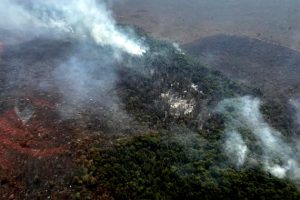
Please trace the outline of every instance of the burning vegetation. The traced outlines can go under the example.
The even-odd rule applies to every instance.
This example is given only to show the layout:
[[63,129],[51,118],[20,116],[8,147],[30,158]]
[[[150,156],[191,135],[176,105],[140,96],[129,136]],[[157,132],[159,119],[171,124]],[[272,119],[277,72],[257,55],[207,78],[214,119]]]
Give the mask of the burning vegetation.
[[[10,5],[6,15],[11,18],[11,12],[18,10],[23,17],[22,21],[15,21],[8,27],[13,34],[20,26],[26,36],[30,28],[40,33],[33,38],[29,37],[20,42],[6,44],[0,63],[0,198],[7,199],[196,199],[253,199],[260,198],[281,199],[285,198],[300,199],[298,168],[299,152],[298,144],[291,141],[298,135],[297,117],[291,117],[291,110],[298,109],[297,103],[281,101],[273,102],[262,94],[260,90],[228,79],[218,71],[214,71],[200,64],[173,44],[151,38],[140,30],[133,30],[128,27],[116,24],[106,6],[93,0],[40,2],[16,5],[17,0],[10,3],[3,1],[0,5]],[[48,30],[54,31],[49,37]],[[289,105],[293,106],[289,111]]]

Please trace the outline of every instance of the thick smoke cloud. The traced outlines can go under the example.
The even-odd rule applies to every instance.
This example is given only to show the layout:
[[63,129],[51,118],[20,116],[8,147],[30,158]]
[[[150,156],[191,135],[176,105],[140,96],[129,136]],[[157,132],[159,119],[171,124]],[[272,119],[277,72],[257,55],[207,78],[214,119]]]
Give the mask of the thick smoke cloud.
[[[264,119],[260,111],[260,107],[261,103],[259,99],[248,96],[245,97],[228,99],[221,101],[217,107],[216,111],[223,114],[226,118],[226,128],[228,137],[226,138],[225,147],[226,150],[229,155],[235,155],[230,158],[234,158],[238,166],[246,163],[246,159],[241,155],[245,155],[246,148],[245,144],[249,146],[252,145],[257,145],[251,153],[251,156],[261,163],[264,169],[276,177],[283,178],[287,177],[293,180],[300,180],[299,152],[296,145],[288,143],[280,132],[271,127]],[[244,142],[247,138],[255,136],[256,143]],[[240,136],[237,131],[241,132]],[[241,134],[244,139],[240,138]]]
[[147,51],[145,47],[141,45],[141,41],[139,41],[133,37],[133,33],[128,34],[118,29],[115,21],[112,16],[111,12],[107,8],[105,4],[94,0],[55,0],[47,1],[41,0],[29,1],[7,0],[1,0],[0,5],[1,11],[0,15],[1,19],[5,19],[0,21],[0,27],[5,29],[24,32],[28,35],[50,34],[57,34],[84,39],[91,38],[96,44],[103,45],[107,45],[133,55],[141,55]]
[[[139,38],[132,29],[117,24],[105,2],[93,0],[30,0],[26,1],[20,0],[0,0],[0,18],[6,20],[0,20],[0,31],[21,37],[20,42],[33,40],[27,43],[22,53],[35,54],[27,57],[29,60],[25,62],[21,59],[14,58],[14,68],[6,76],[8,88],[21,88],[25,85],[32,90],[36,90],[57,95],[59,99],[57,104],[57,109],[63,119],[79,119],[82,126],[88,126],[89,115],[94,119],[95,123],[109,129],[117,123],[122,124],[122,128],[127,129],[130,118],[122,108],[122,103],[114,92],[115,84],[118,79],[117,69],[124,54],[128,56],[141,57],[147,49],[143,42],[143,38]],[[51,48],[33,52],[29,44],[35,45],[33,49],[42,48]],[[15,92],[26,96],[27,89]],[[43,57],[35,56],[36,52]],[[67,47],[60,46],[68,43]],[[33,63],[28,67],[26,63]]]
[[231,160],[231,161],[235,163],[238,168],[242,166],[244,163],[246,159],[248,151],[248,147],[247,146],[243,140],[240,134],[235,130],[231,130],[233,131],[226,131],[226,135],[225,150],[228,156]]

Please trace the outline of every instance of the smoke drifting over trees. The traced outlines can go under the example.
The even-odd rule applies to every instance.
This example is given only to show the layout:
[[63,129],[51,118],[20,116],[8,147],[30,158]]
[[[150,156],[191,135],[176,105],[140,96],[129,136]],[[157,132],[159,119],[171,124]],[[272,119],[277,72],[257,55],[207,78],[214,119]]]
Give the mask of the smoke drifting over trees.
[[[145,53],[147,48],[143,43],[143,39],[137,37],[132,29],[118,26],[113,18],[111,13],[104,2],[92,0],[65,0],[43,1],[43,0],[31,1],[5,0],[0,2],[1,13],[0,17],[7,20],[1,20],[0,25],[0,29],[12,35],[18,35],[21,42],[39,38],[43,40],[48,39],[50,46],[51,40],[58,40],[70,42],[70,45],[66,44],[66,49],[63,49],[61,54],[67,55],[55,63],[55,69],[49,74],[43,76],[33,77],[34,75],[30,73],[24,63],[14,63],[18,66],[15,72],[8,75],[7,85],[19,86],[24,84],[41,91],[58,90],[62,94],[64,99],[59,106],[59,110],[64,117],[72,117],[88,104],[100,102],[104,110],[110,110],[111,114],[119,112],[120,117],[123,113],[119,108],[118,98],[110,93],[114,86],[116,79],[116,65],[121,61],[124,54],[131,56],[141,56]],[[46,59],[40,61],[35,68],[40,68],[41,73],[44,74],[43,69],[47,64]],[[30,46],[25,46],[23,51],[28,51],[28,55],[32,53]]]
[[[265,113],[262,109],[265,101],[270,102],[258,88],[233,81],[220,72],[203,65],[174,43],[159,41],[124,25],[119,25],[105,2],[96,0],[1,0],[0,5],[1,12],[0,31],[0,115],[0,168],[4,162],[10,164],[11,157],[19,163],[21,180],[34,189],[28,196],[34,197],[36,190],[42,200],[54,191],[66,190],[70,192],[76,192],[75,197],[79,199],[84,196],[90,199],[97,199],[99,192],[117,199],[194,199],[208,199],[229,197],[227,199],[253,198],[263,194],[268,197],[281,196],[290,191],[292,197],[300,195],[295,184],[300,182],[300,146],[296,134],[288,138],[278,121],[290,120],[286,115],[292,116],[291,123],[300,128],[300,104],[298,100],[291,100],[288,104],[280,100],[278,110],[273,107]],[[52,177],[52,167],[46,172],[44,163],[50,163],[54,166],[66,157],[75,160],[70,161],[76,170],[68,170],[64,162],[58,167],[62,175],[53,176],[55,181],[51,184],[39,176]],[[65,182],[65,171],[70,172],[72,181]],[[48,148],[53,147],[57,150],[50,154]],[[1,39],[3,33],[6,38],[15,38],[11,40]],[[21,170],[31,171],[31,167],[35,169],[31,174]],[[58,178],[61,185],[55,185]],[[257,186],[258,180],[264,183]],[[291,107],[292,112],[284,110]]]
[[[296,144],[292,144],[288,143],[281,133],[273,128],[264,120],[260,110],[261,103],[259,99],[248,96],[239,98],[227,99],[218,104],[217,112],[223,113],[226,118],[226,128],[227,136],[225,145],[225,149],[229,155],[233,155],[235,159],[234,161],[239,166],[245,164],[247,155],[247,145],[252,146],[249,153],[251,157],[261,163],[263,168],[275,176],[281,178],[288,177],[293,180],[299,181],[300,168],[299,165],[299,153]],[[253,140],[248,140],[251,138],[252,134],[257,142],[253,143]],[[243,132],[242,136],[237,132]],[[245,138],[249,143],[244,142]]]
[[40,0],[36,1],[19,1],[15,0],[11,1],[5,0],[0,2],[0,8],[2,9],[1,16],[4,20],[0,21],[0,27],[14,31],[30,32],[30,34],[38,34],[40,30],[42,34],[50,36],[52,34],[46,34],[50,31],[55,34],[61,34],[82,39],[87,38],[91,38],[96,44],[103,45],[107,45],[121,50],[130,54],[139,55],[143,54],[146,50],[146,48],[142,46],[138,40],[133,37],[133,32],[131,36],[127,33],[123,32],[117,28],[116,23],[111,14],[104,3],[98,2],[94,0],[81,0],[77,1],[73,0],[68,1],[66,0],[61,1],[57,0],[51,1],[44,1]]

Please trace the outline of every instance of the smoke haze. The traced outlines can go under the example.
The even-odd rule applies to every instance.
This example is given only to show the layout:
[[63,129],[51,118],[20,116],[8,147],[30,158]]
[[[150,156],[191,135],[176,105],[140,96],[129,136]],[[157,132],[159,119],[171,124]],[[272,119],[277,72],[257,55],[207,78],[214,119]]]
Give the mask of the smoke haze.
[[[25,87],[43,92],[52,92],[59,93],[63,99],[57,104],[57,108],[63,119],[71,119],[82,118],[83,111],[102,115],[103,120],[111,123],[108,127],[113,127],[116,122],[122,123],[122,128],[127,128],[129,117],[121,107],[121,103],[118,98],[112,91],[118,78],[116,72],[118,63],[122,61],[123,56],[141,57],[147,49],[143,42],[143,38],[139,38],[132,29],[124,26],[118,26],[105,2],[93,0],[53,0],[49,1],[37,0],[32,1],[4,0],[0,2],[1,11],[0,16],[4,20],[0,20],[0,30],[20,39],[17,43],[25,42],[22,49],[18,50],[22,53],[28,52],[28,63],[14,58],[11,62],[9,72],[6,76],[6,88],[23,88],[16,92],[19,96],[29,94]],[[87,122],[81,119],[82,125],[87,126]],[[58,59],[52,60],[52,55],[57,55]],[[46,50],[40,48],[46,47],[50,48]],[[32,59],[36,60],[31,66]],[[14,49],[14,42],[10,48]],[[35,50],[30,46],[35,45]]]
[[226,131],[226,135],[225,150],[228,156],[231,160],[236,166],[236,167],[240,167],[243,166],[247,156],[248,148],[242,138],[240,134],[235,130],[231,130],[233,131]]
[[0,2],[0,7],[3,12],[1,12],[0,17],[7,20],[1,20],[0,27],[15,31],[21,31],[30,34],[41,34],[45,35],[48,31],[58,34],[66,35],[82,39],[87,38],[91,38],[96,44],[103,45],[107,45],[133,55],[142,55],[147,49],[141,45],[139,41],[133,37],[133,33],[131,31],[132,36],[130,36],[118,29],[115,21],[104,3],[98,2],[94,0],[60,0],[44,1],[40,0],[34,1],[26,1],[26,2],[14,0],[12,1],[5,0]]
[[295,113],[295,123],[300,126],[300,102],[296,100],[291,99],[290,102],[290,103],[294,109]]
[[214,35],[222,34],[241,35],[252,37],[256,37],[265,40],[274,41],[289,47],[300,49],[299,44],[299,9],[300,2],[296,0],[225,0],[212,1],[210,0],[189,0],[185,1],[179,0],[154,0],[150,1],[130,0],[113,0],[116,2],[113,6],[118,19],[122,22],[135,25],[141,27],[155,36],[173,41],[178,41],[180,44],[193,42],[193,41]]
[[[242,159],[245,151],[246,147],[241,138],[235,131],[240,130],[244,132],[243,137],[248,138],[253,136],[257,140],[255,149],[261,149],[259,150],[252,150],[253,157],[261,163],[264,169],[276,177],[283,178],[287,177],[293,180],[300,180],[299,152],[296,144],[291,144],[287,142],[281,133],[273,128],[264,120],[260,110],[260,99],[248,96],[244,97],[227,99],[219,103],[217,107],[217,112],[225,114],[226,120],[226,128],[228,137],[226,138],[225,147],[226,150],[229,155],[233,154],[237,165],[242,165],[246,159]],[[249,131],[252,135],[245,134]],[[229,131],[227,130],[233,130],[233,133]]]

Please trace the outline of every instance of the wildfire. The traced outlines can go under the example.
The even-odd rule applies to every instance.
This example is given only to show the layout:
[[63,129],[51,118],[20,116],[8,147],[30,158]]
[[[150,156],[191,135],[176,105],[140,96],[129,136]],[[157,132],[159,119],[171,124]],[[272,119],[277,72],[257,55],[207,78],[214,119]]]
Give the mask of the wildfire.
[[[13,155],[25,155],[29,156],[33,158],[44,158],[64,153],[64,147],[62,147],[52,142],[47,139],[41,139],[41,135],[55,134],[55,131],[51,125],[44,127],[39,115],[39,113],[34,113],[30,119],[25,123],[20,116],[16,111],[16,108],[9,108],[0,118],[0,168],[9,168],[12,164],[14,157]],[[47,101],[28,97],[24,100],[38,109],[42,109],[43,114],[48,109],[53,109],[53,105]],[[50,147],[47,143],[53,143]],[[19,108],[17,111],[22,112]]]

